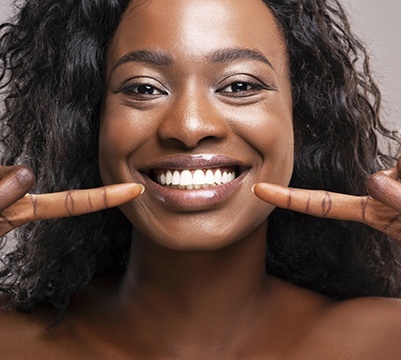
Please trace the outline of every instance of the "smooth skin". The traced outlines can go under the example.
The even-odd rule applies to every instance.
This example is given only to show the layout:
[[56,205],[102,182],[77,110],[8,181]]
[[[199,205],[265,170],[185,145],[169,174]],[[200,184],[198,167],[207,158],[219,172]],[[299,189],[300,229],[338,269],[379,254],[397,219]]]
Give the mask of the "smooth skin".
[[[273,207],[249,196],[249,190],[255,182],[266,181],[287,185],[291,177],[293,162],[292,100],[285,44],[266,7],[262,2],[254,2],[261,15],[245,4],[236,3],[233,10],[223,1],[167,1],[133,2],[122,22],[109,49],[106,76],[107,87],[100,127],[100,167],[103,183],[108,184],[127,182],[143,183],[147,190],[141,198],[122,207],[123,212],[151,243],[182,251],[205,251],[221,249],[243,239],[253,231],[258,233],[260,245],[264,244],[266,219]],[[147,175],[148,170],[163,168],[169,163],[168,168],[195,169],[196,158],[210,156],[230,157],[235,164],[249,170],[234,194],[212,204],[206,201],[209,194],[198,194],[194,205],[187,201],[173,200],[160,189],[155,188]],[[267,61],[248,52],[256,49]],[[240,84],[247,90],[235,91]],[[218,193],[210,196],[216,198],[223,195]],[[262,29],[256,37],[257,29]],[[207,162],[201,169],[209,166]]]
[[367,183],[368,196],[352,196],[323,191],[315,191],[290,188],[286,188],[279,185],[262,183],[256,184],[253,188],[254,193],[260,198],[278,207],[305,213],[313,216],[344,220],[354,221],[363,223],[382,232],[401,243],[401,196],[400,192],[401,166],[401,157],[398,161],[397,166],[388,170],[379,172],[371,176]]
[[12,230],[27,223],[35,221],[73,216],[77,216],[118,206],[136,198],[139,195],[144,192],[144,187],[140,184],[130,183],[106,186],[94,189],[78,190],[73,190],[49,194],[38,195],[34,194],[28,194],[29,190],[34,186],[35,180],[34,176],[30,170],[21,166],[13,166],[9,167],[0,167],[0,236],[3,236]]
[[[260,359],[399,359],[401,351],[401,302],[396,299],[367,298],[338,302],[265,274],[265,244],[268,215],[277,205],[322,216],[355,220],[390,228],[400,211],[401,186],[396,168],[374,176],[369,186],[369,192],[375,199],[337,194],[287,189],[293,158],[292,109],[285,42],[272,14],[260,0],[168,0],[144,0],[130,5],[109,48],[106,61],[107,77],[100,131],[100,168],[104,184],[129,183],[128,188],[117,188],[124,199],[117,200],[111,188],[95,189],[88,192],[67,192],[56,196],[42,195],[34,202],[27,194],[34,180],[24,168],[0,168],[0,196],[3,216],[16,224],[38,219],[38,206],[43,218],[95,210],[94,197],[104,207],[134,198],[142,192],[142,187],[130,183],[146,183],[146,193],[119,207],[135,226],[133,246],[126,273],[122,279],[107,279],[95,283],[72,300],[71,308],[62,322],[49,328],[52,319],[43,308],[30,315],[6,310],[1,314],[0,337],[1,357],[5,359]],[[175,167],[181,161],[188,166],[203,154],[230,156],[247,168],[234,193],[219,195],[216,201],[201,202],[201,207],[186,199],[182,189],[174,200],[149,178],[147,170],[172,161]],[[257,56],[238,56],[215,59],[227,46],[231,49],[250,48],[269,60],[270,65]],[[168,55],[169,61],[155,61],[155,57],[138,57],[138,50]],[[354,204],[366,203],[365,218]]]

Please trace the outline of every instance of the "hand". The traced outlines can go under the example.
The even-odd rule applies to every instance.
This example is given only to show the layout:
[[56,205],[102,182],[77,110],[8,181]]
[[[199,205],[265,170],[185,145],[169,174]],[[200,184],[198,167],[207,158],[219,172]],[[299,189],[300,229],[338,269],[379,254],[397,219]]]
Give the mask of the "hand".
[[256,195],[261,199],[275,206],[319,217],[343,220],[357,221],[368,225],[384,233],[397,241],[401,242],[401,158],[400,156],[397,166],[388,170],[376,173],[370,177],[367,184],[368,196],[354,196],[318,190],[309,190],[289,188],[273,184],[261,183],[254,185],[253,190]]
[[93,189],[83,190],[71,190],[57,193],[36,195],[37,194],[27,194],[34,184],[34,176],[29,169],[19,166],[12,166],[10,167],[0,167],[0,237],[17,227],[29,222],[48,219],[75,216],[97,211],[121,205],[139,196],[144,190],[143,185],[132,183],[128,183],[116,185],[111,185]]

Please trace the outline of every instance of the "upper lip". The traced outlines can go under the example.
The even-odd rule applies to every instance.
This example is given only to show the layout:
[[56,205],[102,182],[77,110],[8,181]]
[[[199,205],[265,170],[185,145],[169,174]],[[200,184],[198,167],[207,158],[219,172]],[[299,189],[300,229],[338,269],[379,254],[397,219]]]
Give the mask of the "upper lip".
[[207,169],[222,167],[236,167],[241,169],[241,171],[251,167],[236,159],[225,155],[203,154],[201,155],[181,155],[171,156],[152,163],[143,167],[139,168],[139,172],[147,174],[155,170],[164,170],[162,169],[171,170],[184,170]]

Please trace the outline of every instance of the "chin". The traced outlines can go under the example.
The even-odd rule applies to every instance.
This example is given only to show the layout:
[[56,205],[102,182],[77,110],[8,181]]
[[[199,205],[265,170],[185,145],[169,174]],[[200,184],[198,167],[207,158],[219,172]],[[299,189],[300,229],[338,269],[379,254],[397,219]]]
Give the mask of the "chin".
[[261,217],[256,221],[249,223],[241,219],[235,219],[231,222],[226,222],[223,227],[219,221],[210,221],[211,214],[205,214],[196,218],[186,219],[180,218],[169,226],[161,224],[151,227],[144,224],[143,222],[134,224],[135,229],[134,234],[134,238],[142,238],[145,242],[154,244],[160,247],[175,251],[190,252],[215,251],[230,247],[242,241],[250,241],[258,236],[262,241],[266,241],[267,215]]

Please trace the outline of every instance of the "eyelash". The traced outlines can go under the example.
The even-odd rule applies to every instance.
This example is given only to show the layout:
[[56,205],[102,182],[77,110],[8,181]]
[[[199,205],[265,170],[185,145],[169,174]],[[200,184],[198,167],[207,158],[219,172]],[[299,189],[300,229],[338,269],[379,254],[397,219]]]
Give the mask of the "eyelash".
[[[167,93],[152,85],[145,83],[133,83],[135,84],[130,84],[122,86],[117,92],[121,92],[122,94],[144,98],[153,97],[158,97],[162,95],[166,95]],[[155,92],[156,90],[157,94],[151,93],[145,93],[148,91]],[[144,92],[142,94],[140,91],[141,87]]]
[[[262,90],[275,90],[275,89],[258,81],[246,81],[236,80],[238,81],[233,81],[227,84],[227,80],[225,85],[217,89],[216,92],[229,97],[238,98],[242,98],[249,97],[256,94]],[[122,85],[116,92],[129,96],[137,100],[147,100],[156,99],[161,96],[169,94],[161,89],[148,83],[144,82],[145,83],[131,83]],[[232,91],[228,91],[229,87]]]
[[[271,88],[263,84],[258,82],[244,81],[235,81],[230,83],[230,84],[219,89],[217,92],[223,94],[230,96],[237,97],[244,97],[253,95],[259,91],[264,89],[266,90],[271,89]],[[233,91],[225,91],[229,88]],[[234,86],[238,87],[236,88],[238,89],[233,89]],[[245,89],[241,89],[241,87],[246,87]]]

